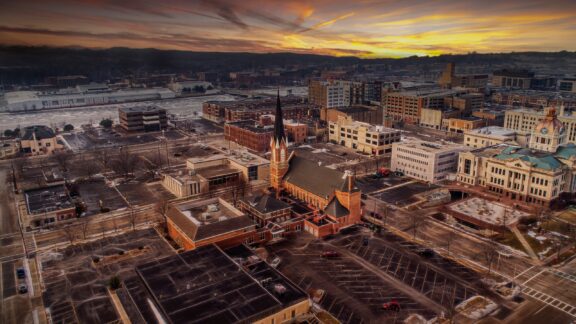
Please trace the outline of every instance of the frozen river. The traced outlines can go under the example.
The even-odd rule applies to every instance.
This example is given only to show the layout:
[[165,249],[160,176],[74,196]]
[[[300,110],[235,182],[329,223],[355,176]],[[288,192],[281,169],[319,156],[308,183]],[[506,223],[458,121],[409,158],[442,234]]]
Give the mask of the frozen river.
[[[18,114],[0,113],[0,131],[33,125],[44,125],[61,128],[66,124],[72,124],[77,128],[84,124],[98,124],[103,118],[109,118],[117,122],[118,120],[118,108],[123,107],[130,107],[146,105],[155,105],[166,109],[169,114],[173,114],[179,117],[193,116],[195,112],[201,115],[202,105],[203,102],[215,100],[224,101],[228,101],[237,100],[237,97],[226,94],[222,95],[215,95],[164,100],[126,103],[62,109],[48,110],[30,113]],[[302,95],[306,95],[307,91],[306,87],[292,87],[288,88],[281,88],[281,95],[287,94],[288,90],[292,90],[292,94]],[[276,89],[259,89],[255,90],[246,91],[246,94],[256,94],[260,93],[271,94],[275,93]]]

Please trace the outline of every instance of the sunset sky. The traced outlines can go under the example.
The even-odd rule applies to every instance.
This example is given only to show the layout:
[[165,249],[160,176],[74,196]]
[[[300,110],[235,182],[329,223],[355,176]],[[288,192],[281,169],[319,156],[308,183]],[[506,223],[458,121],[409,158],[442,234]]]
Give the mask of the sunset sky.
[[576,1],[491,0],[475,1],[441,0],[430,1],[394,0],[352,0],[342,1],[330,0],[290,1],[240,0],[236,1],[168,0],[34,0],[12,1],[0,0],[0,43],[7,44],[94,47],[98,48],[117,47],[151,48],[204,51],[297,52],[368,57],[402,57],[414,55],[436,55],[449,53],[576,50]]

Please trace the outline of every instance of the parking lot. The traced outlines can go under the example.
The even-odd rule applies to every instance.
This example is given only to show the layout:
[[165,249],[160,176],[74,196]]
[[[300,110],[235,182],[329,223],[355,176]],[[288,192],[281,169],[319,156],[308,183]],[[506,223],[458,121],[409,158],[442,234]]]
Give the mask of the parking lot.
[[343,247],[405,285],[412,288],[436,303],[443,306],[448,311],[461,302],[475,295],[480,291],[484,294],[493,294],[481,287],[481,279],[478,274],[450,260],[444,258],[429,250],[423,249],[419,246],[401,239],[391,234],[385,234],[378,237],[370,238],[367,245],[363,244],[362,235],[357,235],[335,240],[333,244]]
[[134,276],[134,266],[174,253],[170,246],[153,230],[149,229],[106,238],[85,244],[70,246],[63,250],[55,252],[50,252],[39,255],[42,265],[42,272],[45,288],[43,295],[43,300],[53,323],[75,322],[80,323],[108,323],[120,320],[113,306],[107,290],[109,279],[116,274],[123,279]]
[[[323,289],[326,293],[320,302],[321,306],[332,314],[343,323],[391,323],[400,322],[410,314],[417,313],[427,318],[434,317],[438,310],[431,307],[429,303],[425,305],[404,291],[402,286],[396,282],[387,280],[377,273],[370,271],[353,259],[343,254],[335,258],[325,259],[320,256],[321,251],[332,248],[325,242],[313,242],[304,249],[289,248],[284,244],[272,246],[272,253],[278,254],[282,259],[281,271],[304,290]],[[382,304],[396,302],[402,307],[399,312],[382,309]]]
[[419,201],[419,200],[415,195],[421,194],[425,192],[437,189],[439,187],[435,185],[422,183],[418,182],[409,182],[403,185],[386,190],[373,195],[376,198],[389,204],[401,207],[409,205]]

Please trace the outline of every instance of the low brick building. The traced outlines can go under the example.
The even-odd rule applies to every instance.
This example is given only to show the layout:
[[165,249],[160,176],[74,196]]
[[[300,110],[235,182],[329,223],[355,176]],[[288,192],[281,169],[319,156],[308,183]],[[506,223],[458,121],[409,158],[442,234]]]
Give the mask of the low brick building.
[[245,120],[241,121],[231,122],[225,124],[224,131],[225,140],[234,142],[251,150],[257,152],[266,152],[268,148],[273,131],[273,129],[269,127],[263,127],[258,125],[255,120]]
[[186,250],[192,250],[205,245],[216,244],[222,247],[229,247],[238,245],[246,241],[251,241],[256,232],[255,223],[249,217],[229,203],[220,198],[212,198],[210,199],[186,201],[170,206],[167,213],[167,222],[168,232],[170,236],[178,245]]

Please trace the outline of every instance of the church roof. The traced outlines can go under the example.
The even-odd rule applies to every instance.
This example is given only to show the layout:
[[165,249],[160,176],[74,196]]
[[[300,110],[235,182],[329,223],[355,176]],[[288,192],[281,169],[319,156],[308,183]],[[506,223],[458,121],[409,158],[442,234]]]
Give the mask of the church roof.
[[280,98],[279,91],[278,89],[277,100],[275,117],[274,132],[274,142],[278,143],[283,139],[285,139],[285,135],[283,122],[283,118]]
[[324,211],[326,214],[337,218],[346,216],[350,214],[349,210],[340,203],[338,199],[334,197],[331,202],[327,205]]
[[249,205],[261,213],[268,213],[292,207],[289,204],[275,198],[270,195],[263,194],[263,195],[254,196],[246,199]]
[[333,194],[335,190],[339,190],[346,181],[342,172],[322,166],[320,166],[316,163],[296,155],[293,155],[289,162],[289,169],[284,178],[285,181],[314,194],[318,196],[327,198]]

